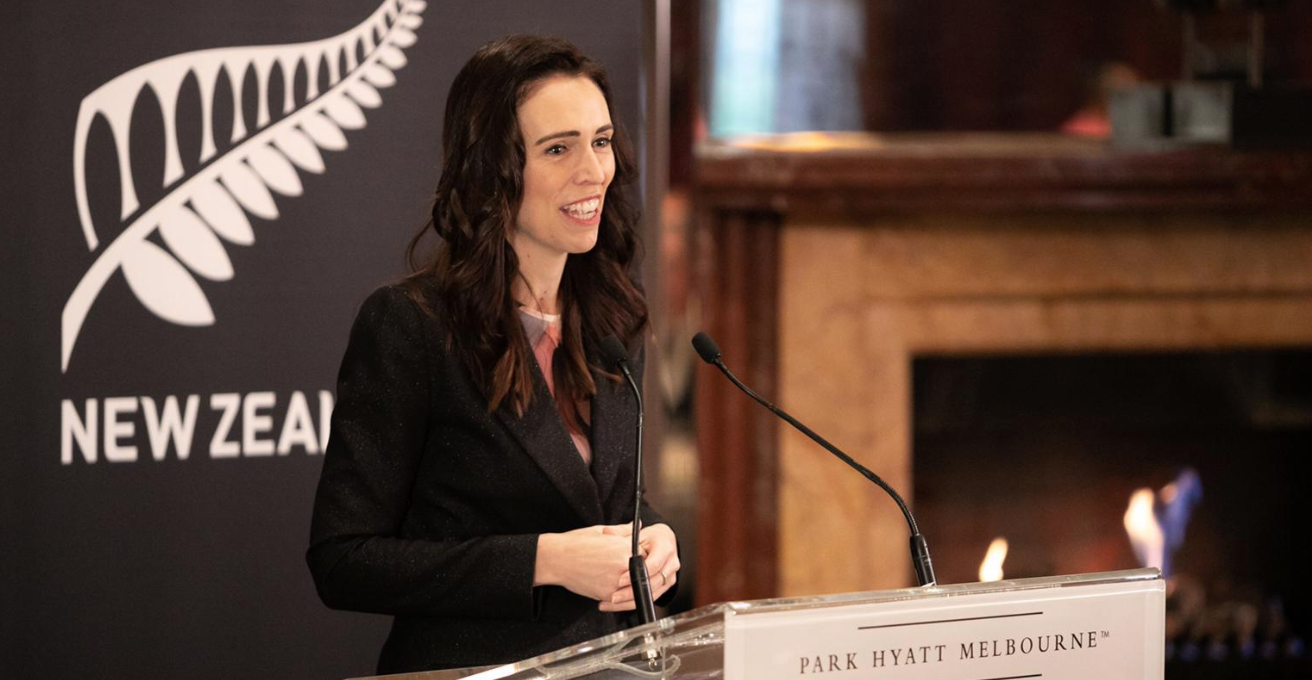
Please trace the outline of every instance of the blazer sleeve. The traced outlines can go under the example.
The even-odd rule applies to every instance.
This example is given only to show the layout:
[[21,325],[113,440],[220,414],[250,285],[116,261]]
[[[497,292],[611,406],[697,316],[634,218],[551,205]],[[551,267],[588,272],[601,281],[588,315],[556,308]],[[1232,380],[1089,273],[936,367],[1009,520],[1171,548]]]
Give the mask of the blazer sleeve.
[[395,615],[450,616],[468,618],[531,619],[535,616],[533,579],[538,538],[537,534],[488,536],[464,540],[440,541],[404,538],[400,534],[428,434],[431,394],[441,386],[434,384],[432,355],[441,340],[434,338],[421,309],[398,288],[382,288],[366,299],[354,324],[340,371],[330,437],[315,500],[307,559],[320,599],[331,608]]

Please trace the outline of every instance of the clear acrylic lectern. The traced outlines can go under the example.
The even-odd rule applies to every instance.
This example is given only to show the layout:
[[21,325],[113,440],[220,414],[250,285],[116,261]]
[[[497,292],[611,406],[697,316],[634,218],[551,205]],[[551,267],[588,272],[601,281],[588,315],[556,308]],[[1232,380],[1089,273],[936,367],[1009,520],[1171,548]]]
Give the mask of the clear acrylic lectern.
[[516,663],[490,667],[389,675],[390,680],[598,679],[741,680],[803,679],[813,677],[849,679],[900,679],[1091,678],[1162,679],[1164,667],[1165,584],[1156,568],[1101,573],[716,604]]

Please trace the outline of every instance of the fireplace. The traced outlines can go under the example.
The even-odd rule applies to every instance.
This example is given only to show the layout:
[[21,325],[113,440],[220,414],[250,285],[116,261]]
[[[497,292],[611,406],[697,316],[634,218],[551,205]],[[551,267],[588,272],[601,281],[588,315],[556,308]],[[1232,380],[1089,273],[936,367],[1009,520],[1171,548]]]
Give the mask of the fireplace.
[[[1036,527],[1012,536],[1007,574],[1066,573],[1134,564],[1119,522],[1134,487],[1161,488],[1176,471],[1174,465],[1150,466],[1153,460],[1184,459],[1206,445],[1219,449],[1224,433],[1163,443],[1165,455],[1113,458],[1144,443],[1126,433],[1146,411],[1185,430],[1200,419],[1217,428],[1236,413],[1264,424],[1289,414],[1234,386],[1190,390],[1208,401],[1187,408],[1170,390],[1181,388],[1171,371],[1190,369],[1193,381],[1240,381],[1250,392],[1260,387],[1266,361],[1273,391],[1281,389],[1287,358],[1312,347],[1312,154],[1240,152],[1212,147],[1136,155],[1053,135],[936,135],[931,137],[847,135],[802,147],[787,140],[711,145],[699,151],[698,244],[706,325],[737,374],[901,489],[918,511],[932,513],[944,485],[919,479],[936,453],[918,451],[932,433],[946,447],[965,393],[927,388],[937,380],[970,385],[971,372],[1036,373],[1035,391],[1011,387],[1013,400],[974,404],[978,418],[1008,418],[990,407],[1043,413],[1045,428],[1021,441],[1075,453],[1021,462],[1022,450],[994,440],[990,454],[999,465],[974,474],[1051,490],[1064,473],[1087,483],[1066,486],[1059,500],[1087,500],[1101,509],[1088,516],[1036,511]],[[711,377],[697,382],[698,446],[701,452],[698,602],[910,586],[905,525],[889,500],[768,414],[747,408],[729,386]],[[979,525],[969,538],[942,537],[938,519],[921,520],[943,580],[973,580],[985,547],[1003,529]],[[1062,391],[1054,377],[1089,366],[1119,398],[1087,415],[1073,416],[1041,390]],[[1212,565],[1228,548],[1210,539],[1206,515],[1199,515],[1178,558]],[[1230,492],[1216,477],[1247,479],[1255,469],[1215,472],[1227,456],[1202,463],[1205,514]],[[952,519],[949,534],[1000,513],[999,497],[975,492],[978,518]],[[1095,444],[1071,433],[1114,416],[1121,439]],[[1284,514],[1273,534],[1301,540],[1302,526]],[[935,377],[940,362],[961,362],[964,377]],[[1271,475],[1290,499],[1299,500],[1290,473]],[[1092,388],[1068,395],[1077,404],[1096,395]],[[1259,430],[1259,439],[1287,436],[1280,431]],[[1132,382],[1143,371],[1157,377],[1143,383]]]
[[[921,526],[933,542],[941,582],[973,582],[990,542],[1004,536],[1009,547],[1002,570],[1009,578],[1145,567],[1131,547],[1124,518],[1131,495],[1141,488],[1162,489],[1185,474],[1199,481],[1187,524],[1169,565],[1175,621],[1169,653],[1174,678],[1182,672],[1247,661],[1268,667],[1248,667],[1244,677],[1270,676],[1271,665],[1301,663],[1312,605],[1306,562],[1307,534],[1299,518],[1312,517],[1312,496],[1301,481],[1312,477],[1312,351],[1276,350],[1149,353],[1048,354],[916,358],[913,365],[913,445],[916,509]],[[1167,493],[1157,494],[1158,518],[1163,515]]]
[[951,582],[974,581],[979,560],[992,537],[1007,536],[1010,546],[1008,575],[1027,576],[1137,567],[1121,518],[1132,492],[1141,487],[1161,488],[1187,466],[1197,470],[1204,486],[1203,500],[1191,516],[1186,540],[1176,559],[1177,569],[1213,580],[1229,574],[1242,581],[1299,589],[1307,566],[1293,556],[1304,542],[1289,519],[1312,516],[1312,494],[1295,481],[1312,475],[1312,351],[1025,355],[989,357],[923,357],[913,362],[913,454],[916,464],[914,497],[921,523],[934,529],[940,579]]

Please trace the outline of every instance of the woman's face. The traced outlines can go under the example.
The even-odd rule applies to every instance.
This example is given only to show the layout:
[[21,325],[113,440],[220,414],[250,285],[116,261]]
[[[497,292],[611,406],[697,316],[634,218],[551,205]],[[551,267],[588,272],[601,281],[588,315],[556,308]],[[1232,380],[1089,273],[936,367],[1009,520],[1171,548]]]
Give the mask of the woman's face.
[[601,91],[591,79],[578,76],[552,76],[534,85],[518,110],[519,127],[524,142],[526,159],[523,174],[523,194],[516,218],[513,246],[521,258],[556,257],[589,251],[596,243],[606,190],[615,175],[615,161],[610,141],[614,133],[606,101]]

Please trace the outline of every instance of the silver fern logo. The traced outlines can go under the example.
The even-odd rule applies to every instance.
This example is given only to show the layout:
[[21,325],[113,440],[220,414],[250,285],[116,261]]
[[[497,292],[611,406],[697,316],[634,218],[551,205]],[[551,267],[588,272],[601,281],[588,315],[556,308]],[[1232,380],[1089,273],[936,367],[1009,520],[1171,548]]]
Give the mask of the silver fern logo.
[[[386,0],[366,21],[340,35],[308,43],[211,49],[170,56],[125,72],[92,92],[81,103],[75,131],[74,178],[79,217],[90,252],[101,248],[90,210],[86,176],[88,136],[93,122],[100,116],[108,123],[117,157],[121,194],[121,233],[100,252],[67,301],[62,312],[61,371],[66,372],[83,323],[97,297],[115,271],[121,269],[131,291],[147,310],[171,323],[204,327],[216,322],[212,308],[193,273],[213,281],[228,281],[235,273],[222,241],[245,246],[253,244],[256,235],[247,214],[273,221],[280,215],[272,192],[293,198],[303,192],[297,169],[318,174],[326,169],[320,149],[335,151],[347,148],[345,131],[365,127],[364,109],[381,106],[380,90],[396,83],[395,72],[408,62],[402,51],[416,42],[425,0]],[[133,109],[148,87],[160,102],[165,134],[164,196],[152,205],[141,208],[133,180],[129,138]],[[184,170],[178,143],[177,106],[179,91],[190,74],[198,81],[201,100],[200,168],[188,176]],[[227,75],[233,97],[231,148],[219,156],[214,140],[214,102],[221,71]],[[248,130],[243,113],[242,92],[247,70],[254,72],[259,98],[254,129]],[[283,117],[271,125],[270,75],[275,64],[284,76]],[[306,69],[305,103],[297,109],[291,79],[298,67]],[[327,65],[327,88],[320,92],[320,60]],[[165,248],[146,239],[157,231]]]

